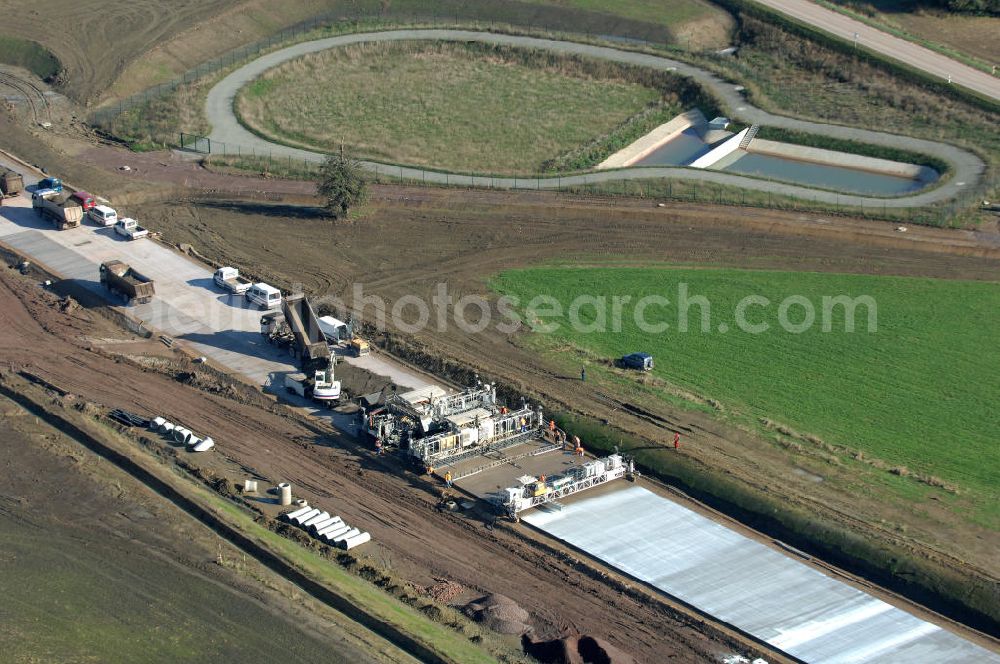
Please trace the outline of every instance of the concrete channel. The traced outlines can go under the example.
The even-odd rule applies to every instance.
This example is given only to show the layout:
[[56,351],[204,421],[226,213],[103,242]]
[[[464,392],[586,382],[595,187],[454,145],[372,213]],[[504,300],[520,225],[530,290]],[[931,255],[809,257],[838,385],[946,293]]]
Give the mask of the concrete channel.
[[683,506],[639,486],[630,486],[600,495],[584,495],[558,509],[528,512],[521,520],[619,570],[803,662],[814,664],[848,664],[866,662],[905,662],[909,664],[1000,663],[1000,656],[768,546],[750,539]]

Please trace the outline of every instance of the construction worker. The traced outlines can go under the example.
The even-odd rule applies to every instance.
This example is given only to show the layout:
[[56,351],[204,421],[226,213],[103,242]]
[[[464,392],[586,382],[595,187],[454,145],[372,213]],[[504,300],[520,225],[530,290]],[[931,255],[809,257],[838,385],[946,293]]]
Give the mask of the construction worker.
[[432,466],[428,465],[426,470],[428,475],[434,475],[434,469]]
[[680,436],[678,432],[675,432],[674,435],[673,444],[673,448],[678,451],[679,447]]
[[520,417],[520,431],[522,432],[526,432],[527,430],[527,423],[526,418],[522,417],[521,419]]
[[375,438],[375,450],[377,455],[383,455],[383,446],[381,438]]
[[554,420],[550,420],[549,425],[549,430],[551,431],[555,431],[556,427],[556,422],[555,424]]
[[447,487],[450,488],[452,487],[452,476],[449,470],[445,474],[445,482]]
[[575,453],[577,456],[582,458],[584,455],[584,449],[579,441],[579,439],[577,439],[577,444],[575,449]]
[[544,474],[541,474],[538,479],[539,482],[545,485],[546,477]]

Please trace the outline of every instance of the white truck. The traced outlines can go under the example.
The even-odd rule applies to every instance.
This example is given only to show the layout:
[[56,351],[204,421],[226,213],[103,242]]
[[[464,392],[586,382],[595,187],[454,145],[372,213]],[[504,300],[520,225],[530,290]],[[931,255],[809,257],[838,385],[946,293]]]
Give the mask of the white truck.
[[237,268],[226,266],[218,269],[214,274],[214,282],[221,288],[233,294],[242,295],[246,293],[252,285],[252,282],[240,276]]
[[113,226],[117,223],[118,219],[116,211],[110,207],[102,205],[96,205],[87,212],[89,218],[98,225],[106,227]]
[[138,222],[134,219],[125,217],[118,220],[114,227],[115,233],[131,240],[135,240],[148,236],[149,232],[148,230],[138,225]]

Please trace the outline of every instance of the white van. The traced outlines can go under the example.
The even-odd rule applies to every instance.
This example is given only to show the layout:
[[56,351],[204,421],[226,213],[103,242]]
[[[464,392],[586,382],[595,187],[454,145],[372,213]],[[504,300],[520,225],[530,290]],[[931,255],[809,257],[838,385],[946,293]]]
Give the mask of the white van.
[[279,307],[282,301],[281,291],[265,283],[255,283],[246,292],[246,298],[249,303],[256,305],[261,309],[271,309]]
[[116,211],[112,208],[102,205],[96,205],[88,211],[89,218],[97,224],[103,226],[113,226],[117,223],[118,219]]

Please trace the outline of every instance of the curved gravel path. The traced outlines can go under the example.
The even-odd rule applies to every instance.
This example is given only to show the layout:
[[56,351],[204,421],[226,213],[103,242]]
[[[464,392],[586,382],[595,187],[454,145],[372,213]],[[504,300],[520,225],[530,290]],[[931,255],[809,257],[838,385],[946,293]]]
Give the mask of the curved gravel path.
[[263,56],[241,67],[224,78],[210,90],[206,103],[207,118],[213,128],[209,137],[213,143],[222,143],[228,153],[239,149],[278,157],[319,162],[326,156],[322,153],[288,146],[266,140],[246,129],[238,120],[233,109],[234,100],[239,90],[269,69],[303,55],[346,45],[372,42],[418,40],[469,41],[548,50],[675,72],[692,78],[713,91],[720,99],[730,117],[745,123],[755,123],[904,149],[935,156],[951,164],[953,172],[948,182],[935,188],[902,197],[882,198],[837,193],[721,172],[677,167],[630,168],[560,177],[519,178],[464,175],[367,161],[361,162],[366,169],[388,176],[442,184],[503,188],[548,189],[628,179],[672,178],[728,185],[839,205],[899,208],[918,207],[950,199],[978,183],[986,165],[976,155],[952,145],[875,131],[804,121],[768,113],[748,103],[736,86],[692,65],[658,56],[572,42],[464,30],[423,29],[387,31],[346,35],[296,44]]

